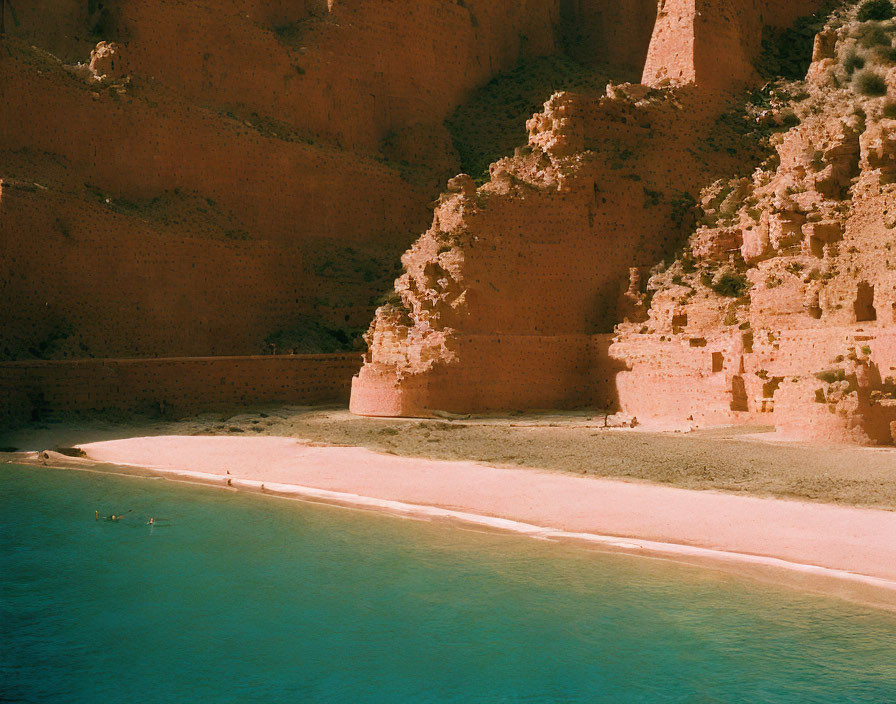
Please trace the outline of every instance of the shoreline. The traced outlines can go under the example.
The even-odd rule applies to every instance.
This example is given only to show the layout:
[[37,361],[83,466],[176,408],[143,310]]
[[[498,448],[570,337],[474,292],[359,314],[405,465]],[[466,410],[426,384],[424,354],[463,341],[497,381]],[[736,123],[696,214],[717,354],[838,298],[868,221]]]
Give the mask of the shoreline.
[[698,490],[715,490],[729,493],[896,511],[896,448],[809,445],[804,443],[782,442],[765,426],[716,427],[678,432],[659,432],[655,429],[604,427],[605,417],[580,411],[523,414],[455,419],[375,419],[353,416],[342,407],[273,406],[241,410],[240,414],[214,413],[176,419],[61,417],[0,433],[0,448],[9,451],[37,451],[92,442],[150,436],[206,436],[278,437],[333,446],[365,448],[376,453],[409,458],[465,462],[512,469],[530,468],[566,474],[649,483]]
[[262,493],[278,497],[353,507],[428,520],[443,520],[549,540],[575,542],[593,548],[695,564],[896,611],[896,512],[674,488],[659,485],[572,476],[532,469],[505,469],[478,464],[412,459],[375,453],[361,448],[334,447],[277,437],[164,436],[84,444],[87,460],[48,453],[45,459],[22,462],[85,469],[106,465],[147,471],[172,479]]

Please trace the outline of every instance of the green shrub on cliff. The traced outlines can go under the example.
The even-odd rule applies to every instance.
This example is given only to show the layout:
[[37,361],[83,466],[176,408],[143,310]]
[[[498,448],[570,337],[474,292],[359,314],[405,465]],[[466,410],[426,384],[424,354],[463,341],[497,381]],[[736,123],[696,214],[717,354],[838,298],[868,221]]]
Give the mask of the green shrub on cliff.
[[856,89],[862,94],[869,97],[877,97],[886,95],[887,91],[887,85],[885,79],[874,71],[866,70],[857,75],[855,81]]
[[745,292],[749,285],[748,280],[742,275],[729,271],[722,274],[712,282],[711,288],[716,294],[731,298],[738,298]]
[[865,59],[853,50],[853,51],[848,52],[843,61],[843,65],[845,70],[848,75],[852,75],[857,70],[863,69],[865,66]]
[[877,47],[887,47],[891,45],[892,39],[889,32],[879,25],[871,25],[871,28],[862,35],[859,41],[860,45],[864,48],[869,49]]
[[[755,65],[760,74],[769,81],[782,77],[791,80],[803,80],[811,64],[814,40],[817,33],[823,29],[828,20],[831,8],[835,3],[830,0],[826,0],[815,14],[798,19],[791,27],[783,29],[767,26],[762,31],[762,52]],[[789,0],[778,0],[783,4]]]
[[867,21],[879,21],[891,19],[896,15],[896,10],[890,0],[868,0],[861,5],[857,15],[857,19],[862,22]]

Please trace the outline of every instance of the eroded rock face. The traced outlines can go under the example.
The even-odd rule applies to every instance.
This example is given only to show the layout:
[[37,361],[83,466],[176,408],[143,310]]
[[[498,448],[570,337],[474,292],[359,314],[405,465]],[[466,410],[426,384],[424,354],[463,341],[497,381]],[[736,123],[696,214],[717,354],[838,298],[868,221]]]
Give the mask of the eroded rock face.
[[896,120],[885,119],[871,125],[862,135],[860,143],[861,149],[861,166],[864,172],[878,172],[881,183],[891,183],[896,175]]
[[[815,60],[804,83],[782,85],[781,109],[790,110],[788,121],[800,123],[771,137],[776,153],[748,178],[719,182],[705,189],[699,201],[701,223],[679,259],[646,283],[652,301],[646,322],[620,324],[610,354],[629,368],[616,377],[622,409],[644,417],[700,422],[772,422],[788,437],[868,444],[892,443],[890,424],[896,416],[896,318],[896,217],[896,124],[886,116],[887,97],[868,94],[857,80],[852,82],[844,66],[856,60],[891,85],[893,73],[882,54],[863,49],[862,36],[881,29],[852,21],[854,8],[845,8],[815,41]],[[658,385],[666,394],[645,393]],[[768,122],[775,115],[761,114],[756,119]]]
[[[815,61],[805,82],[773,85],[771,106],[748,115],[770,131],[770,156],[747,176],[719,178],[690,160],[689,129],[711,133],[707,116],[693,116],[688,89],[701,96],[698,62],[681,75],[698,88],[659,90],[642,85],[610,86],[602,99],[556,93],[528,124],[529,146],[492,166],[490,182],[476,191],[468,177],[458,176],[441,199],[431,228],[404,258],[406,273],[397,281],[402,313],[383,308],[374,323],[367,363],[355,382],[352,409],[371,414],[426,414],[437,408],[456,412],[587,403],[618,409],[633,417],[696,425],[725,422],[773,423],[787,437],[868,444],[891,443],[896,413],[896,206],[894,127],[885,98],[866,95],[842,68],[860,33],[847,7],[815,41]],[[659,233],[669,226],[671,209],[650,212],[659,203],[671,206],[672,196],[660,183],[687,184],[696,175],[702,187],[693,204],[698,222],[680,255],[656,267]],[[645,134],[663,146],[656,161],[638,149]],[[895,74],[869,55],[865,64],[896,86]],[[604,314],[615,317],[615,336],[599,335]],[[687,4],[670,2],[660,8],[660,21]],[[603,282],[616,278],[615,292]]]
[[532,148],[538,148],[548,154],[558,157],[568,156],[585,150],[585,128],[582,110],[582,101],[572,94],[566,93],[554,93],[545,105],[544,112],[535,115],[526,125],[529,135],[529,143]]
[[[370,321],[371,303],[390,285],[399,256],[429,223],[432,201],[448,176],[459,172],[459,158],[443,121],[479,87],[526,59],[564,53],[560,42],[564,21],[603,41],[586,46],[590,60],[620,59],[632,71],[636,55],[643,61],[653,21],[646,0],[621,4],[608,0],[569,3],[565,0],[414,0],[237,0],[233,2],[28,0],[15,3],[15,22],[6,3],[7,34],[0,62],[0,174],[46,185],[46,193],[5,200],[1,231],[28,234],[0,247],[17,269],[0,272],[7,308],[0,307],[0,358],[26,357],[55,336],[54,328],[76,328],[85,347],[73,345],[72,356],[158,356],[251,354],[268,350],[266,338],[308,319],[350,335]],[[605,32],[600,9],[609,7],[626,32]],[[96,32],[106,41],[92,47],[84,40]]]
[[[655,91],[643,85],[610,86],[603,97],[557,92],[529,122],[529,145],[492,165],[489,182],[477,189],[468,175],[451,179],[435,210],[432,226],[403,257],[404,273],[395,283],[404,316],[398,324],[393,308],[381,308],[370,330],[367,362],[355,381],[352,411],[372,415],[426,415],[436,410],[458,412],[579,405],[593,401],[599,368],[594,361],[604,354],[603,339],[620,315],[632,321],[646,321],[647,301],[642,290],[642,273],[681,237],[683,223],[678,190],[701,180],[705,168],[696,148],[723,103],[710,101],[705,94],[691,90]],[[655,139],[675,135],[668,152],[646,148]],[[620,297],[619,281],[629,279]]]
[[[752,84],[758,79],[754,65],[761,52],[763,28],[767,26],[787,27],[800,17],[811,14],[822,4],[814,0],[737,0],[659,0],[658,18],[643,74],[643,83],[653,86],[692,84],[706,88],[724,89]],[[827,46],[831,39],[821,41],[816,50],[821,54],[831,50]]]
[[[666,0],[660,6],[643,85],[610,85],[602,98],[557,92],[528,123],[529,143],[514,156],[492,164],[489,182],[476,191],[464,176],[453,180],[437,206],[432,227],[403,258],[405,273],[395,282],[403,313],[398,324],[393,308],[380,309],[370,330],[367,362],[353,384],[352,411],[372,415],[425,415],[437,410],[458,412],[595,403],[611,406],[621,397],[613,379],[619,363],[609,358],[607,333],[620,318],[649,334],[659,314],[671,336],[693,325],[719,325],[738,314],[732,307],[692,309],[688,286],[645,288],[642,273],[673,249],[691,219],[687,193],[717,179],[740,154],[728,135],[716,119],[725,108],[720,93],[751,83],[762,21],[788,22],[788,12],[773,3]],[[831,219],[815,215],[828,196],[794,197],[783,180],[771,185],[774,169],[770,165],[760,183],[748,178],[721,183],[711,205],[717,216],[701,230],[702,239],[692,256],[711,258],[723,266],[710,276],[709,285],[740,297],[750,282],[728,259],[746,247],[757,261],[799,243],[806,225]],[[830,193],[844,180],[833,144],[830,173],[816,180]],[[742,202],[763,187],[762,198],[776,205],[744,212]],[[713,368],[725,364],[707,349]],[[744,393],[743,379],[728,382]],[[810,181],[808,173],[785,178]],[[695,338],[693,350],[709,345]]]

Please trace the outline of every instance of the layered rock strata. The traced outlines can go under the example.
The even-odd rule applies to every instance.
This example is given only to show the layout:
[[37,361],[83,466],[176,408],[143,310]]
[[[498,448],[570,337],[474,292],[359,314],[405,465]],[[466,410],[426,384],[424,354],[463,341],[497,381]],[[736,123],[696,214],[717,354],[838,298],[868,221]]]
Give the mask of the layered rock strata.
[[[134,0],[35,0],[6,6],[8,35],[0,43],[0,175],[5,184],[0,216],[0,319],[0,358],[244,354],[266,351],[265,337],[304,318],[335,328],[362,329],[395,273],[395,262],[429,220],[429,204],[460,163],[443,120],[478,87],[525,58],[561,53],[569,24],[591,37],[601,9],[618,5],[607,0],[529,2],[525,0],[407,1]],[[612,12],[631,29],[593,49],[589,59],[643,62],[653,18],[644,0]]]
[[[556,94],[529,124],[529,146],[492,166],[492,181],[478,189],[464,176],[454,179],[436,210],[433,226],[402,259],[406,272],[395,284],[399,301],[380,310],[369,332],[367,361],[353,385],[352,410],[370,415],[425,415],[437,410],[464,412],[593,404],[668,423],[772,422],[787,436],[867,443],[892,443],[896,385],[896,243],[887,214],[893,210],[895,124],[890,118],[892,23],[856,23],[854,9],[840,10],[817,40],[808,82],[768,86],[769,107],[751,110],[750,119],[773,132],[774,153],[750,176],[715,180],[707,176],[745,155],[718,143],[718,86],[699,78],[723,44],[703,41],[702,21],[715,13],[741,38],[732,60],[746,67],[759,50],[748,35],[769,9],[756,4],[669,4],[661,9],[644,79],[656,86],[611,86],[602,99]],[[654,267],[676,243],[691,188],[700,193],[693,211],[700,220],[683,253]],[[669,27],[678,24],[688,37],[673,52]],[[752,68],[728,73],[740,86],[756,79]],[[674,77],[655,68],[663,55],[669,67],[685,65]],[[625,153],[631,173],[620,175],[619,153]],[[696,133],[714,147],[700,154]],[[601,334],[616,320],[615,336]]]
[[896,29],[893,22],[857,22],[851,9],[837,14],[816,40],[814,61],[805,82],[778,85],[770,93],[771,105],[754,119],[800,123],[775,137],[776,154],[750,177],[718,182],[703,190],[699,205],[700,224],[681,256],[630,294],[644,302],[644,316],[620,324],[610,355],[628,369],[615,377],[622,408],[639,416],[696,423],[761,422],[773,424],[787,437],[872,444],[892,443],[896,409],[896,152],[896,123],[891,99],[896,83],[891,47]]
[[[491,167],[491,181],[477,189],[471,178],[461,175],[451,181],[436,210],[432,228],[402,257],[405,273],[396,283],[397,301],[380,309],[369,331],[367,363],[353,385],[352,411],[375,415],[417,415],[439,410],[462,412],[518,408],[545,408],[588,403],[611,382],[599,334],[611,331],[616,318],[618,282],[633,267],[644,267],[668,253],[681,238],[689,207],[685,193],[717,171],[730,170],[744,156],[735,135],[716,125],[725,101],[688,88],[662,92],[640,85],[611,85],[601,97],[558,93],[528,122],[529,144]],[[720,142],[710,147],[705,140],[711,132]]]

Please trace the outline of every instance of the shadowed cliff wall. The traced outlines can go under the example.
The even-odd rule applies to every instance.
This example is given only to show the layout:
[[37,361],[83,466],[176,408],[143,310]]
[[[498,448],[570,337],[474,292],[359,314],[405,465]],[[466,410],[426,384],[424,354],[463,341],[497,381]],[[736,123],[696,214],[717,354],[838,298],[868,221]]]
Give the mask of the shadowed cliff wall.
[[10,391],[0,399],[0,426],[37,419],[50,412],[102,412],[190,413],[208,409],[229,410],[260,403],[281,403],[303,405],[343,402],[348,398],[351,376],[360,364],[359,356],[351,354],[285,356],[46,361],[0,362],[0,386]]
[[[571,14],[560,1],[488,0],[403,2],[354,0],[261,1],[37,0],[16,4],[16,17],[6,14],[9,34],[0,56],[0,178],[30,187],[0,196],[0,242],[16,259],[3,261],[0,351],[8,358],[30,356],[61,325],[79,330],[78,343],[64,348],[68,356],[256,353],[267,336],[304,314],[331,325],[359,328],[394,275],[394,262],[428,221],[428,201],[459,164],[442,120],[478,86],[523,58],[562,51],[561,11],[589,36],[600,36],[592,60],[636,61],[653,19],[602,0],[580,4]],[[118,41],[131,81],[96,81],[70,65],[88,60],[90,48],[100,39]],[[609,34],[603,25],[617,21],[626,30]]]

